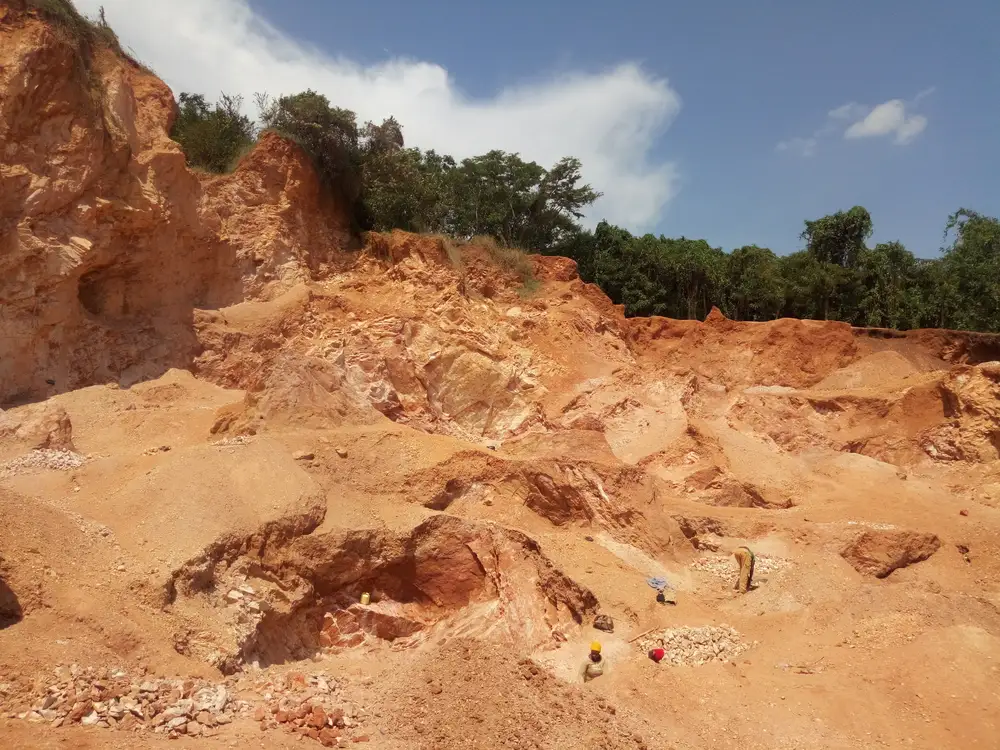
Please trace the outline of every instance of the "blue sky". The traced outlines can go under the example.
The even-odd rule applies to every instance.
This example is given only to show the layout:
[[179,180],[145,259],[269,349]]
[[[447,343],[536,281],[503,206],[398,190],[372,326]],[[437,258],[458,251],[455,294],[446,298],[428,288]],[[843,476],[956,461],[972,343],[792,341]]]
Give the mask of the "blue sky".
[[[1000,211],[1000,46],[996,42],[1000,3],[983,0],[951,3],[910,0],[815,2],[770,1],[563,3],[539,0],[484,4],[308,0],[165,0],[104,0],[109,19],[121,36],[175,88],[215,95],[213,87],[230,91],[312,87],[365,116],[398,115],[410,143],[468,155],[495,145],[545,162],[562,149],[583,159],[588,178],[609,195],[597,211],[629,229],[704,238],[727,249],[754,242],[782,253],[797,249],[803,220],[861,203],[873,214],[877,241],[899,239],[920,256],[935,255],[948,213],[964,205],[996,216]],[[187,5],[218,38],[171,19]],[[212,48],[211,64],[190,59],[194,48]],[[82,11],[101,2],[80,0]]]

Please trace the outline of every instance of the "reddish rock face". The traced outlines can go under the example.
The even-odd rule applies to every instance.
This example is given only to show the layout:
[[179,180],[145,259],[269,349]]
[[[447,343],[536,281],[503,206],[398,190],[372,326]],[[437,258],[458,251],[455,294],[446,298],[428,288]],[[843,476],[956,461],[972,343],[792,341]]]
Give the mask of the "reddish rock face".
[[896,570],[927,559],[933,555],[940,547],[940,540],[935,534],[898,530],[872,530],[864,532],[841,551],[841,555],[860,573],[883,579]]
[[[193,310],[270,296],[308,279],[350,242],[345,216],[325,199],[309,160],[298,147],[275,136],[264,136],[232,175],[214,177],[188,171],[182,151],[168,136],[175,116],[174,94],[159,79],[130,62],[98,49],[85,54],[71,38],[29,14],[7,10],[0,47],[0,142],[6,145],[0,173],[4,186],[0,200],[0,305],[0,338],[7,348],[0,360],[0,403],[12,397],[37,397],[98,382],[143,379],[173,366],[190,367],[198,347],[192,324]],[[90,76],[103,81],[96,98]]]

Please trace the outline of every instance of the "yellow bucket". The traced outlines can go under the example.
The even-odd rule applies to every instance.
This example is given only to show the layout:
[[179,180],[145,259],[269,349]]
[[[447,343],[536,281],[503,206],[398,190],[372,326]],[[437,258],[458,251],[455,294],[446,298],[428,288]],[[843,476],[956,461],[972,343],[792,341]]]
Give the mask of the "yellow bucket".
[[361,604],[364,605],[368,605],[370,602],[370,594],[366,592],[361,595]]

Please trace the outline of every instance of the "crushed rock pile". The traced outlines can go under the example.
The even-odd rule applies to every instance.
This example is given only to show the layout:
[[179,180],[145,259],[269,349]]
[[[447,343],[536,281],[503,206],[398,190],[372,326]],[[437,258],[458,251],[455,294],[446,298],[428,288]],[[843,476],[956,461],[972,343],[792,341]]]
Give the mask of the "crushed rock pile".
[[404,670],[399,670],[383,692],[384,704],[395,707],[382,718],[384,731],[406,746],[421,750],[465,750],[469,748],[545,748],[549,750],[637,750],[666,746],[650,732],[645,720],[584,689],[582,685],[566,685],[530,659],[515,659],[499,645],[453,639],[438,652],[420,656]]
[[55,470],[66,471],[78,468],[87,461],[87,457],[73,451],[54,449],[39,449],[0,465],[0,478],[30,473],[43,470]]
[[71,724],[118,730],[164,734],[171,738],[181,736],[212,736],[239,717],[250,717],[259,722],[262,732],[283,727],[286,731],[315,740],[328,748],[366,741],[348,731],[357,726],[363,710],[344,701],[339,694],[342,688],[336,678],[323,674],[291,673],[281,680],[258,680],[248,685],[246,677],[218,682],[189,679],[160,679],[145,675],[131,676],[123,670],[87,668],[71,665],[54,669],[55,680],[42,679],[27,711],[8,713],[9,717],[36,723],[47,723],[56,728]]
[[301,673],[290,673],[279,682],[264,680],[256,683],[255,690],[263,695],[266,703],[255,708],[252,719],[259,722],[262,731],[281,728],[300,737],[316,740],[326,747],[343,747],[351,743],[368,742],[369,736],[356,732],[365,713],[362,709],[344,701],[340,698],[341,685],[333,678],[323,674],[305,675]]
[[236,435],[238,436],[226,437],[216,441],[212,441],[211,445],[219,447],[241,446],[249,444],[253,442],[253,438],[245,435]]
[[713,661],[731,661],[754,645],[743,642],[739,632],[728,626],[683,627],[667,629],[647,634],[637,641],[638,647],[645,653],[656,648],[664,648],[665,654],[662,661],[675,665],[701,665]]
[[[735,581],[738,574],[738,567],[732,557],[711,556],[699,558],[690,564],[690,569],[708,573],[722,579]],[[755,558],[754,576],[773,574],[788,569],[793,564],[789,559],[779,557],[757,554]]]
[[84,668],[73,665],[57,667],[54,671],[56,679],[43,687],[28,710],[11,716],[32,722],[46,722],[55,727],[75,723],[90,726],[128,731],[150,731],[171,736],[213,734],[215,728],[232,722],[236,715],[250,710],[251,703],[235,699],[228,684],[188,679],[158,679],[143,675],[131,677],[123,670]]

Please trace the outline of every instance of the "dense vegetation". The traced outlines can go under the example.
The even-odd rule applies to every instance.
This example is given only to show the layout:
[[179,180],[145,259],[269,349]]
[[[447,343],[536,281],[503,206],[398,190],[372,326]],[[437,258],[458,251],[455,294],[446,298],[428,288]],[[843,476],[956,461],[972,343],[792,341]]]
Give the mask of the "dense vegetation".
[[[324,95],[308,91],[275,99],[258,95],[261,125],[295,140],[310,154],[328,187],[341,194],[359,229],[401,229],[442,234],[465,241],[475,236],[494,237],[501,246],[569,256],[578,262],[581,278],[597,284],[630,315],[661,315],[678,318],[703,318],[716,305],[731,319],[766,320],[781,316],[841,320],[857,325],[898,328],[943,327],[1000,332],[1000,221],[962,208],[948,219],[941,258],[919,260],[898,241],[867,246],[874,229],[871,215],[861,206],[804,222],[803,249],[784,256],[751,244],[726,252],[702,240],[633,234],[603,221],[592,231],[582,228],[578,220],[600,194],[582,181],[580,161],[566,157],[548,169],[501,150],[459,161],[431,150],[405,147],[402,126],[393,118],[359,127],[354,112],[332,106]],[[173,135],[184,148],[193,167],[225,172],[257,136],[251,121],[240,112],[240,100],[224,96],[213,108],[200,95],[180,94],[180,116]]]

